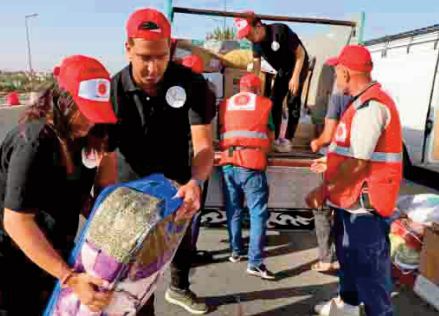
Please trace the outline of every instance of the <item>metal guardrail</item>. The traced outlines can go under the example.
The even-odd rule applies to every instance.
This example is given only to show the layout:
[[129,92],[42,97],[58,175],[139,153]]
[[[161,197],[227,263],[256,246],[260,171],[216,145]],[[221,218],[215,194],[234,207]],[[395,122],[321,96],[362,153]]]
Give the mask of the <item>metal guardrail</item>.
[[[307,17],[300,17],[280,16],[270,15],[256,14],[257,17],[263,20],[278,21],[289,22],[304,23],[317,24],[336,25],[341,26],[356,27],[357,23],[353,21],[332,19],[327,18]],[[174,13],[179,13],[201,15],[217,16],[228,17],[247,17],[248,14],[240,12],[213,10],[200,9],[180,7],[174,7],[173,10]]]

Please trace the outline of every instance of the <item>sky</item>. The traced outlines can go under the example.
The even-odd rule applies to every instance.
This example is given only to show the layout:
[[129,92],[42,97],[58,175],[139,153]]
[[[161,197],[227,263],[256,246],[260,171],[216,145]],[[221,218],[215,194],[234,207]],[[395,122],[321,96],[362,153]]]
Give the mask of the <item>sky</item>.
[[[37,71],[47,71],[52,69],[63,57],[78,53],[92,56],[101,60],[111,72],[116,72],[126,64],[124,50],[125,24],[129,14],[138,8],[151,7],[164,10],[166,0],[139,1],[135,0],[18,0],[0,0],[0,70],[27,70],[28,64],[25,25],[25,15],[37,13],[38,17],[28,18],[33,69]],[[364,32],[364,39],[370,39],[423,27],[439,23],[439,0],[286,0],[174,0],[174,6],[213,9],[236,11],[251,10],[261,14],[323,17],[352,20],[358,17],[361,12],[365,12],[366,20]],[[203,39],[207,33],[217,26],[223,26],[223,18],[176,14],[173,26],[173,36],[178,37]],[[300,36],[327,31],[327,26],[297,24],[289,24]],[[233,19],[226,19],[227,26],[233,25]]]

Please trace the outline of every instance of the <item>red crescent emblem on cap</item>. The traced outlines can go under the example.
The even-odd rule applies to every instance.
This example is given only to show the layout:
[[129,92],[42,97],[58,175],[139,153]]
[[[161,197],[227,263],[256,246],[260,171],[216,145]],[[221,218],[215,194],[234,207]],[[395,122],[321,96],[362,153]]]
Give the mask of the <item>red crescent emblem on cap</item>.
[[98,94],[101,95],[105,95],[107,92],[107,87],[105,83],[100,83],[98,86]]
[[237,19],[239,20],[235,20],[237,21],[235,22],[238,29],[238,30],[242,30],[248,26],[248,21],[244,19]]

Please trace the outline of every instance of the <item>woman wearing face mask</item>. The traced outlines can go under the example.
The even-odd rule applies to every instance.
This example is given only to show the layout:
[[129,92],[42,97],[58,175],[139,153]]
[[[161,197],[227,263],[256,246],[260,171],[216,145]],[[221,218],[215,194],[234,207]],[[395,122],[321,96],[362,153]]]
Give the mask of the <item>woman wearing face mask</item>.
[[57,278],[64,287],[69,287],[91,310],[99,311],[110,302],[111,292],[97,289],[106,286],[105,281],[83,273],[74,273],[65,261],[73,245],[74,239],[78,226],[79,213],[92,188],[97,165],[105,149],[105,132],[93,137],[89,131],[101,124],[116,123],[116,118],[109,99],[110,83],[109,74],[101,63],[90,57],[76,55],[64,59],[60,67],[55,68],[56,83],[42,93],[38,99],[24,114],[16,128],[9,132],[0,147],[0,314],[5,311],[7,315],[41,315],[49,294]]

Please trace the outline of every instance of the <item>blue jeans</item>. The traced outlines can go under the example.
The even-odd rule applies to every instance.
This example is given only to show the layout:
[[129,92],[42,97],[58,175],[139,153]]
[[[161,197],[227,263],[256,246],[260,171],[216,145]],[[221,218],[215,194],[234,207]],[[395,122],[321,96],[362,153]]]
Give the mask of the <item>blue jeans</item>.
[[268,216],[268,186],[265,172],[252,170],[231,165],[223,167],[224,200],[228,226],[230,245],[232,253],[242,254],[243,250],[242,239],[242,229],[241,225],[242,221],[243,203],[245,198],[250,215],[250,241],[248,255],[249,259],[248,264],[252,267],[259,267],[263,262],[263,250],[265,245],[266,223]]
[[390,245],[388,236],[389,232],[389,224],[384,218],[375,213],[359,214],[353,214],[341,209],[335,209],[335,214],[334,231],[337,256],[340,264],[340,269],[339,273],[340,281],[340,296],[344,302],[356,306],[363,302],[365,306],[366,315],[371,316],[392,316],[393,312],[390,297],[391,272]]

